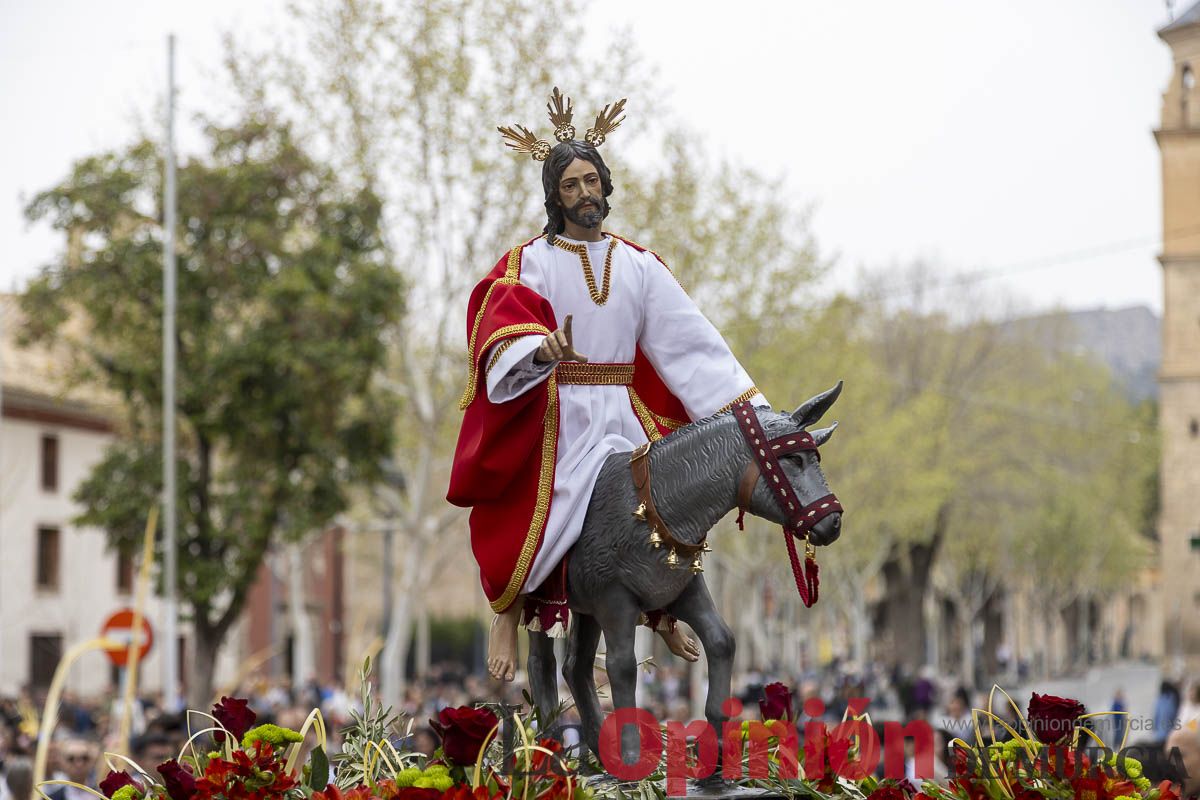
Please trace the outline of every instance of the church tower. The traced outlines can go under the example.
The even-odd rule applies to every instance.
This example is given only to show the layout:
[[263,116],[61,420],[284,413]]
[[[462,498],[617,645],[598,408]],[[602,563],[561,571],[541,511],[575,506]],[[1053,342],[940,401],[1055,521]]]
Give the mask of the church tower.
[[1161,262],[1163,273],[1163,350],[1159,382],[1160,392],[1159,421],[1162,444],[1160,484],[1161,502],[1159,526],[1165,654],[1170,661],[1180,657],[1193,666],[1200,662],[1200,88],[1196,87],[1200,64],[1200,1],[1158,33],[1173,52],[1173,71],[1163,99],[1160,127],[1155,133],[1162,159],[1163,223]]

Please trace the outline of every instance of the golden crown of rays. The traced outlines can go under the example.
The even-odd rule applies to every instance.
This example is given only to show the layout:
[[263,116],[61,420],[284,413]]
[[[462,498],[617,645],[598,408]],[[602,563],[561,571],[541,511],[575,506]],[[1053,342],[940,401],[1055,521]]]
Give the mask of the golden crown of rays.
[[[537,138],[533,132],[521,125],[510,126],[498,126],[498,130],[504,139],[507,146],[519,153],[528,154],[536,161],[546,161],[552,148],[549,141]],[[573,107],[571,100],[554,87],[547,109],[550,122],[555,126],[554,137],[559,143],[575,139],[576,129],[572,123]],[[623,110],[627,99],[623,99],[608,105],[598,114],[592,127],[587,130],[583,140],[594,147],[602,146],[608,135],[618,127],[624,119]]]

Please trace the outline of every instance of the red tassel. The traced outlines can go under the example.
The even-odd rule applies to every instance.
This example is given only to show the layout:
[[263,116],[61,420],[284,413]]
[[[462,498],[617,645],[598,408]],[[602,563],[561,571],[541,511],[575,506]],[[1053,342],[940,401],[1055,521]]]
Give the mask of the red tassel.
[[744,523],[745,509],[739,509],[739,513],[737,517],[736,522],[740,531],[744,531]]
[[805,604],[810,607],[816,603],[818,599],[819,589],[819,568],[815,558],[810,556],[806,560],[805,570],[806,574],[806,580],[809,590],[809,602]]

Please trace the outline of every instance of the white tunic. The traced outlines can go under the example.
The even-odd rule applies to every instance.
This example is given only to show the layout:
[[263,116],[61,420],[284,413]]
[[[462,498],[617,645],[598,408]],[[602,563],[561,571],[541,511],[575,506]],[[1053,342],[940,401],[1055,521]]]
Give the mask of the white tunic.
[[[649,252],[641,252],[617,239],[613,254],[609,295],[605,305],[597,305],[590,296],[580,256],[552,245],[543,237],[523,249],[520,281],[550,302],[560,328],[571,314],[574,349],[593,363],[633,363],[638,345],[693,421],[711,415],[752,388],[754,384],[733,355],[723,338],[685,293],[670,271]],[[524,584],[523,592],[536,590],[579,537],[594,484],[607,457],[614,452],[629,451],[649,440],[633,408],[626,386],[566,385],[559,383],[559,424],[554,487],[542,544]],[[547,378],[554,364],[538,365],[532,359],[544,336],[532,335],[517,338],[492,365],[496,345],[485,355],[487,397],[493,404],[511,400]],[[597,289],[603,290],[605,255],[612,240],[607,235],[602,242],[586,243]],[[766,404],[760,393],[751,402]],[[564,243],[582,244],[559,236]]]

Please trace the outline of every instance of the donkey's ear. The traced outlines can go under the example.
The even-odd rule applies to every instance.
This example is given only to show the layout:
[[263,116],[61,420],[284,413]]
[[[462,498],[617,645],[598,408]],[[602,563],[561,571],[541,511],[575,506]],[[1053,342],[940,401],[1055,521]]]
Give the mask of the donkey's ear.
[[793,420],[801,427],[805,428],[819,421],[822,417],[838,398],[843,386],[843,381],[839,380],[837,384],[829,390],[808,400],[797,409],[792,415]]
[[820,446],[826,443],[838,427],[838,423],[836,421],[829,427],[809,432],[817,446]]

